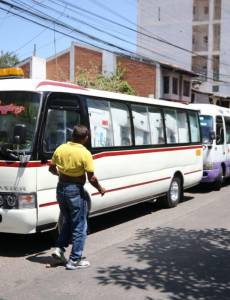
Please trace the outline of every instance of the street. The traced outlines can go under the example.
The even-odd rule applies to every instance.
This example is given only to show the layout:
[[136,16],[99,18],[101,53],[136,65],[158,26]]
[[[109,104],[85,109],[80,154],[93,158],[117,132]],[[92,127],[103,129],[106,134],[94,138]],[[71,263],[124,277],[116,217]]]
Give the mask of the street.
[[149,203],[145,203],[89,220],[91,230],[88,236],[85,253],[91,264],[90,268],[83,270],[68,271],[62,266],[51,268],[46,267],[51,260],[50,255],[52,251],[53,243],[47,235],[33,236],[0,235],[0,300],[49,299],[82,299],[86,300],[93,299],[125,300],[129,299],[162,300],[226,300],[230,300],[230,274],[229,270],[230,252],[230,223],[229,219],[230,203],[229,199],[230,187],[229,183],[219,191],[214,191],[206,187],[197,187],[185,192],[185,200],[174,209],[160,209]]

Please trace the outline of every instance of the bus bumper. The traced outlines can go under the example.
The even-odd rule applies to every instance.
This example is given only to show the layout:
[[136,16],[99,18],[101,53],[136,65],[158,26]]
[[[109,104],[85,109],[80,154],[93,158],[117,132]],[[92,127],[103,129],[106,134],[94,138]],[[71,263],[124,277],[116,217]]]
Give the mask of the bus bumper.
[[0,209],[0,232],[3,233],[12,233],[25,234],[34,233],[36,232],[37,214],[36,208],[34,209]]
[[218,177],[220,173],[220,169],[218,167],[217,169],[207,170],[203,170],[203,176],[201,182],[208,183],[215,182]]

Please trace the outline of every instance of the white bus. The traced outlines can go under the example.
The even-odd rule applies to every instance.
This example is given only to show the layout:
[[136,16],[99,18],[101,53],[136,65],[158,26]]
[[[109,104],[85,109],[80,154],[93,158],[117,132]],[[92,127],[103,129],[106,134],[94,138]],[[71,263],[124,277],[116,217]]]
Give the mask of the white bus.
[[203,158],[204,162],[203,169],[203,175],[202,182],[209,183],[213,183],[217,189],[221,188],[225,178],[230,176],[230,109],[210,104],[192,104],[190,105],[200,111],[200,122],[202,134],[203,149]]
[[90,211],[90,216],[97,215],[162,196],[163,203],[168,207],[174,207],[181,200],[184,189],[198,184],[202,177],[202,149],[198,111],[182,104],[156,100],[151,98],[138,97],[83,88],[72,84],[50,81],[42,81],[27,79],[6,79],[0,81],[0,232],[17,233],[25,234],[39,232],[54,228],[57,223],[59,212],[56,196],[57,177],[48,172],[48,168],[52,154],[58,145],[65,142],[71,138],[72,129],[75,124],[82,123],[90,128],[91,136],[88,146],[93,155],[95,165],[96,175],[107,191],[103,198],[90,184],[86,183],[85,188],[88,194]]

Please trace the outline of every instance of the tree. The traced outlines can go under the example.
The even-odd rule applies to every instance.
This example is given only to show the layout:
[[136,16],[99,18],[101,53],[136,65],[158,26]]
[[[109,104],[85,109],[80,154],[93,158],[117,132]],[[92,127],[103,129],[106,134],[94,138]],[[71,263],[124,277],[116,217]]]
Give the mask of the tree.
[[78,75],[75,83],[82,86],[92,88],[109,91],[116,92],[133,95],[135,94],[135,91],[124,78],[124,70],[119,66],[118,66],[114,74],[106,75],[101,74],[97,74],[93,68],[93,66],[91,69],[87,70],[82,69],[78,70]]
[[5,52],[5,54],[2,50],[0,56],[0,68],[12,67],[16,65],[18,62],[19,64],[19,60],[16,55],[13,55],[9,52]]

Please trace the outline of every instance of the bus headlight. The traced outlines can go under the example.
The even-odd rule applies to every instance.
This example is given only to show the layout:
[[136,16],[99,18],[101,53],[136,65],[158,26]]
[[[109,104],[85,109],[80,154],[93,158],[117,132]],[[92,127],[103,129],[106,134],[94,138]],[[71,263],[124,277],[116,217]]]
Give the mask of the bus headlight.
[[21,194],[23,195],[18,195],[18,205],[19,209],[24,209],[35,208],[36,206],[36,202],[35,195],[33,194]]
[[16,208],[17,206],[17,199],[15,195],[11,194],[10,194],[5,197],[7,206],[10,208]]
[[36,208],[36,194],[24,194],[4,193],[0,193],[0,208],[7,209],[27,209]]
[[203,169],[206,170],[212,170],[214,166],[214,164],[212,163],[206,163],[203,165]]

